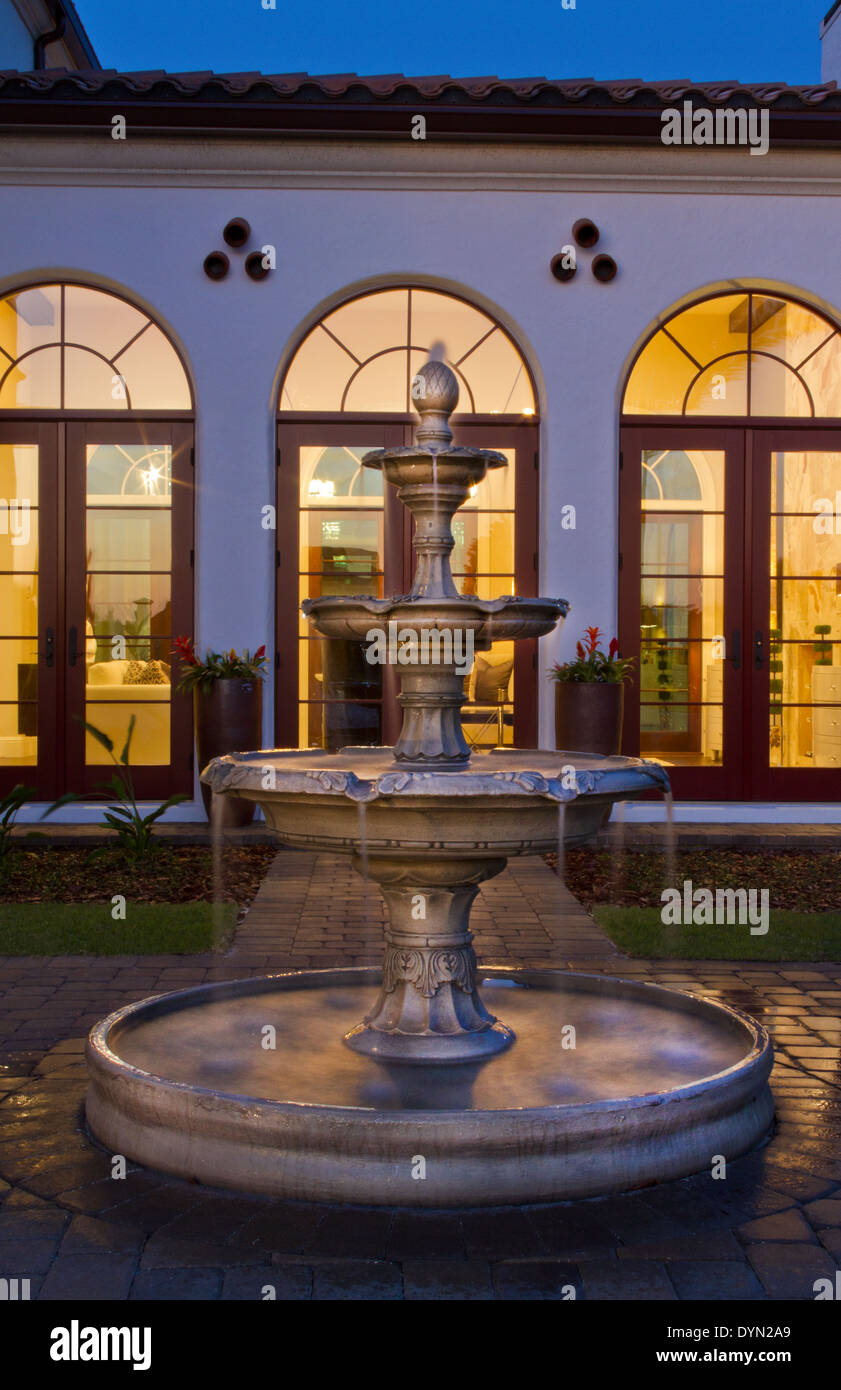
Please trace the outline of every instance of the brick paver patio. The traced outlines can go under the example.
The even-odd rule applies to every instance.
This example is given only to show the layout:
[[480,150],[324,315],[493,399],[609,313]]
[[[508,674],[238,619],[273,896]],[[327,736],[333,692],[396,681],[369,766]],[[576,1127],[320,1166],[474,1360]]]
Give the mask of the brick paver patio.
[[833,1276],[841,1261],[841,965],[628,960],[619,953],[540,859],[521,860],[483,887],[473,915],[479,961],[485,964],[549,965],[648,978],[725,1000],[760,1018],[775,1036],[777,1127],[769,1144],[729,1166],[726,1180],[700,1176],[606,1199],[519,1208],[425,1212],[285,1203],[210,1189],[130,1165],[125,1180],[112,1179],[110,1159],[84,1133],[84,1036],[91,1025],[122,1004],[156,993],[208,981],[311,966],[378,963],[383,909],[376,889],[367,890],[343,860],[280,851],[229,953],[223,956],[0,958],[0,1275],[30,1277],[32,1296],[47,1299],[260,1299],[271,1285],[278,1299],[558,1299],[571,1284],[579,1299],[812,1299],[814,1280]]

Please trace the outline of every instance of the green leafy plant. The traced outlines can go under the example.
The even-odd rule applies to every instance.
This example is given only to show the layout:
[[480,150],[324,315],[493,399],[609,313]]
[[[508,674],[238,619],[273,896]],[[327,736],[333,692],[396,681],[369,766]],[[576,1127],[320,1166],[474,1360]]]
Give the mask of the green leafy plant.
[[578,640],[576,648],[576,659],[562,664],[556,663],[549,672],[549,679],[561,683],[575,682],[588,683],[611,683],[618,684],[630,679],[632,674],[633,659],[624,659],[619,656],[619,644],[617,638],[611,639],[606,653],[602,647],[604,636],[598,627],[587,627],[585,631],[587,645]]
[[36,798],[37,794],[36,789],[18,783],[9,793],[0,799],[0,874],[4,871],[8,854],[12,840],[12,832],[16,818],[22,806]]
[[832,641],[823,640],[831,633],[831,625],[815,625],[813,630],[819,639],[812,644],[815,655],[815,665],[822,666],[832,664]]
[[188,692],[197,687],[206,693],[217,679],[234,679],[249,680],[262,679],[266,665],[265,644],[252,654],[246,648],[240,657],[233,647],[227,654],[208,649],[203,662],[197,655],[193,639],[183,636],[175,639],[174,655],[178,656],[181,662],[181,678],[177,687],[180,692]]
[[[37,788],[17,784],[9,793],[0,799],[0,877],[4,873],[7,866],[7,859],[12,843],[12,833],[18,813],[24,805],[38,799]],[[45,819],[53,811],[72,798],[65,796],[60,798],[42,813],[41,820]],[[38,832],[30,831],[26,839],[39,838]]]
[[[129,761],[130,748],[137,717],[131,714],[125,743],[119,756],[115,755],[113,742],[109,736],[85,720],[79,719],[85,730],[105,748],[117,770],[108,782],[98,784],[104,794],[114,798],[104,813],[104,822],[117,832],[119,843],[129,860],[136,863],[146,860],[155,850],[152,825],[171,807],[190,798],[185,794],[173,794],[143,817],[138,807]],[[67,793],[55,806],[83,798],[74,793]]]

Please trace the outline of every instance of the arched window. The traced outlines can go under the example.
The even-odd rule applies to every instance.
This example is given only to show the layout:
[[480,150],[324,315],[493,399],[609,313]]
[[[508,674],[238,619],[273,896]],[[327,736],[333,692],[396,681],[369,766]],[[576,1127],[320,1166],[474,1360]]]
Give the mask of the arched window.
[[189,382],[180,358],[163,332],[144,311],[110,293],[75,284],[43,284],[9,294],[0,301],[0,409],[190,411],[192,404]]
[[629,376],[622,409],[625,415],[794,417],[841,417],[841,338],[837,327],[821,314],[795,301],[764,293],[750,292],[709,297],[669,317],[643,347]]
[[823,799],[834,795],[841,758],[841,334],[831,318],[791,296],[747,287],[710,296],[663,317],[635,359],[624,392],[620,487],[620,633],[624,655],[635,657],[635,677],[626,712],[626,752],[641,752],[669,764],[676,794],[693,798]]
[[162,796],[192,789],[190,766],[192,739],[189,700],[172,701],[171,654],[173,636],[192,631],[192,394],[186,370],[172,342],[148,313],[117,294],[74,283],[42,283],[0,297],[0,784],[34,783],[45,800],[66,790],[93,791],[111,761],[104,744],[82,726],[84,721],[100,730],[119,755],[134,719],[129,757],[138,795]]
[[[380,475],[361,466],[365,451],[386,445],[411,443],[418,418],[412,409],[411,380],[436,345],[459,379],[460,397],[454,420],[456,443],[494,448],[506,454],[510,466],[488,475],[454,521],[453,572],[460,591],[489,597],[506,593],[535,594],[537,574],[537,452],[536,397],[531,374],[513,339],[495,319],[464,299],[426,287],[404,286],[359,295],[330,311],[303,338],[285,370],[278,397],[278,535],[276,740],[281,743],[335,748],[348,744],[393,742],[400,728],[393,672],[368,665],[358,643],[324,642],[298,612],[302,598],[333,593],[406,593],[411,581],[410,519]],[[536,704],[530,644],[499,644],[477,662],[468,684],[464,722],[468,740],[479,746],[536,742]],[[293,569],[287,557],[297,551],[299,564]]]
[[438,341],[446,348],[445,360],[459,378],[461,414],[535,415],[535,399],[530,374],[516,346],[502,327],[474,305],[443,292],[411,287],[373,292],[354,299],[331,311],[312,328],[300,345],[284,376],[279,403],[280,411],[383,413],[411,412],[411,380]]

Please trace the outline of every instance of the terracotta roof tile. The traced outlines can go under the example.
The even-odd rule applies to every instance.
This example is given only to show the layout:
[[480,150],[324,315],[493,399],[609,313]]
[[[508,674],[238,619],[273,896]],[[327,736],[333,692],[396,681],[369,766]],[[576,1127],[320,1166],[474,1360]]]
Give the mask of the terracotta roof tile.
[[491,95],[528,101],[539,95],[554,97],[559,103],[580,102],[596,94],[605,96],[609,102],[622,105],[647,93],[665,102],[689,95],[713,104],[725,102],[738,93],[767,106],[783,98],[793,98],[805,105],[816,105],[837,93],[836,82],[793,87],[781,82],[745,84],[734,78],[699,84],[687,78],[645,81],[638,77],[597,81],[591,78],[548,79],[542,76],[501,79],[497,75],[454,77],[448,74],[408,76],[401,73],[362,75],[355,73],[323,74],[293,73],[289,74],[195,72],[89,70],[52,69],[33,72],[0,70],[0,92],[11,84],[46,95],[67,82],[84,91],[101,90],[116,83],[136,95],[162,83],[194,94],[206,86],[220,86],[232,95],[247,97],[254,88],[268,86],[282,96],[293,95],[305,87],[316,87],[327,99],[342,99],[351,87],[362,86],[375,98],[387,100],[406,86],[432,99],[448,91],[460,91],[472,100],[484,100]]

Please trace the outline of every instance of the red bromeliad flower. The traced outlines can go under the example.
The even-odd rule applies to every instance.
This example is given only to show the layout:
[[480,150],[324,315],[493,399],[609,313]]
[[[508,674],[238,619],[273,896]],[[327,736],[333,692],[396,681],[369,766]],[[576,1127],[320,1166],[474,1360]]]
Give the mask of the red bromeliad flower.
[[619,651],[619,643],[617,637],[610,640],[609,649],[609,658],[611,659],[617,655]]
[[266,647],[264,643],[257,650],[254,654],[254,660],[255,662],[264,658],[266,651]]
[[596,652],[601,635],[600,627],[587,627],[585,631],[589,641],[588,652],[591,656]]
[[173,652],[179,656],[181,660],[190,665],[198,665],[199,663],[195,656],[193,641],[190,637],[180,636],[175,639],[175,645]]

